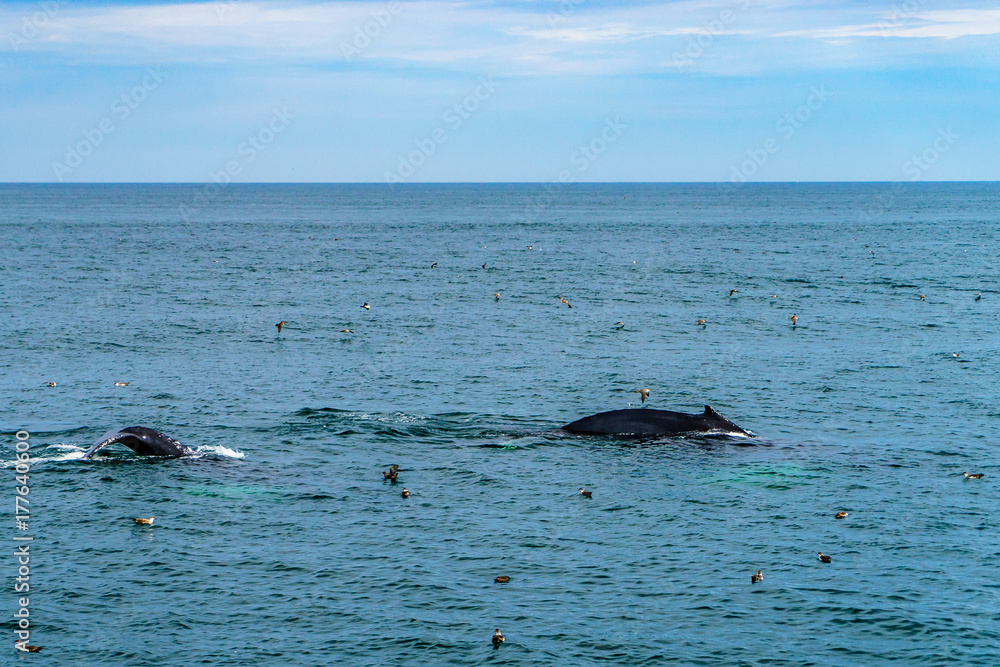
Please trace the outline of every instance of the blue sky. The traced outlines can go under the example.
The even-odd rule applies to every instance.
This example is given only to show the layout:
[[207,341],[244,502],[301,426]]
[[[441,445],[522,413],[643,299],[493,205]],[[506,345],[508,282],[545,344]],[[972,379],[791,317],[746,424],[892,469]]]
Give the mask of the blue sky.
[[738,0],[628,3],[590,0],[479,2],[246,2],[235,0],[175,3],[50,2],[0,3],[0,109],[0,181],[129,182],[243,182],[636,181],[735,181],[1000,180],[1000,10],[996,2]]

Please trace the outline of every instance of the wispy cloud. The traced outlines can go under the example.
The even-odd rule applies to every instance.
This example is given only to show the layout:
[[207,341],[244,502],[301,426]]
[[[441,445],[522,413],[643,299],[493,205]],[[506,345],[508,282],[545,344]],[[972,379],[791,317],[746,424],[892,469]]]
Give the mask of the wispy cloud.
[[[843,64],[846,60],[828,52],[831,44],[896,37],[952,40],[1000,33],[1000,9],[955,9],[915,12],[901,20],[892,20],[885,8],[835,2],[813,4],[806,13],[797,3],[749,0],[664,2],[623,7],[581,2],[574,4],[572,12],[553,16],[554,3],[447,2],[439,0],[403,2],[376,42],[352,63],[346,61],[343,48],[388,2],[226,2],[63,6],[38,36],[22,46],[20,55],[38,53],[61,55],[76,62],[136,64],[154,62],[208,63],[231,62],[310,63],[332,66],[426,67],[486,71],[502,75],[533,75],[576,72],[602,74],[674,70],[667,57],[695,36],[711,35],[712,52],[694,65],[698,70],[739,72],[747,67],[786,69],[800,62]],[[5,5],[0,11],[0,32],[14,31],[33,5]],[[902,44],[891,47],[901,53],[921,47]],[[739,19],[720,20],[728,12]],[[796,59],[786,56],[794,48]]]

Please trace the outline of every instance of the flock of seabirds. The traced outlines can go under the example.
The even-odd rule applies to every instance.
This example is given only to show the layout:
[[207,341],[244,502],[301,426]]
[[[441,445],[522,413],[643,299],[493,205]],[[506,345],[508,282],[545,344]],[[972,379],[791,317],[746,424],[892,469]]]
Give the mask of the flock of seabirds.
[[[394,484],[398,483],[398,475],[401,470],[399,464],[392,464],[387,471],[383,471],[383,479]],[[147,517],[138,517],[130,519],[138,526],[154,526],[155,516]],[[492,637],[492,644],[495,649],[505,642],[505,638],[498,627]],[[764,580],[764,572],[760,569],[749,577],[751,584],[757,584]],[[30,652],[40,652],[42,647],[32,645],[16,644],[18,650]],[[633,391],[639,394],[643,405],[650,394],[650,388],[643,388]],[[963,471],[964,480],[982,479],[983,473],[972,474]],[[578,492],[582,498],[591,499],[594,492],[581,487]],[[818,560],[823,563],[832,563],[832,556],[818,552]],[[511,580],[510,576],[500,575],[493,580],[498,584],[506,584]],[[850,514],[845,511],[839,511],[834,515],[835,519],[846,519]],[[282,320],[275,325],[279,334],[286,325],[286,321]],[[400,494],[403,499],[409,498],[411,493],[405,486]],[[791,320],[793,329],[797,326],[798,316],[793,314],[787,319]],[[560,296],[558,300],[568,308],[573,308],[569,301]],[[697,326],[708,326],[705,318],[696,321]],[[620,321],[614,325],[619,331],[625,327],[625,323]],[[370,305],[366,300],[361,307],[367,310],[372,310]],[[114,382],[115,386],[128,386],[130,382]],[[740,291],[733,288],[729,294],[730,299]],[[975,301],[981,301],[982,293],[974,293]],[[353,330],[347,328],[339,330],[343,333],[354,333]],[[500,301],[500,292],[493,293],[495,300]],[[46,382],[47,386],[54,387],[58,383]],[[919,300],[925,300],[926,295],[918,294]],[[436,268],[438,262],[434,262],[430,268]],[[778,295],[770,295],[771,299],[776,299]],[[952,357],[959,357],[958,353],[953,353]],[[482,268],[487,268],[487,264],[483,263]]]

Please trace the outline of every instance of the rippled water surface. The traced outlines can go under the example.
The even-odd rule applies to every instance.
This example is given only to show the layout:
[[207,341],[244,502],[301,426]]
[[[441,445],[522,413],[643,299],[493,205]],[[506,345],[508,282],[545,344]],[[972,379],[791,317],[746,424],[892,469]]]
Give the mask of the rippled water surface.
[[[978,184],[863,185],[758,185],[725,192],[712,185],[435,186],[232,186],[215,193],[184,186],[0,186],[0,354],[5,493],[12,497],[14,431],[28,430],[32,447],[30,530],[16,531],[8,498],[6,537],[32,535],[31,637],[49,665],[660,665],[1000,665],[1000,465],[999,186]],[[555,429],[581,416],[636,405],[643,386],[652,407],[698,413],[707,404],[759,436],[753,440],[708,436],[642,440],[573,436]],[[193,458],[157,461],[117,448],[89,463],[78,459],[110,427],[154,426],[198,450]],[[0,560],[7,620],[16,608],[14,558]],[[401,465],[398,485],[382,481],[381,469]],[[135,527],[128,517],[152,515],[154,527]],[[507,641],[495,652],[489,638],[499,626]]]

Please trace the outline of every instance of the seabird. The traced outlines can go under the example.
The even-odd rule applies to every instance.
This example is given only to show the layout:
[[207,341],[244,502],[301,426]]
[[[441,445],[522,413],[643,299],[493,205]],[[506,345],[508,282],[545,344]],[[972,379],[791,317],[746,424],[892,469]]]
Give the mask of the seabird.
[[367,310],[371,310],[369,309],[371,308],[367,301],[361,307]]
[[530,245],[528,246],[528,250],[532,250],[534,246]]
[[286,323],[285,321],[280,321],[280,322],[276,324],[277,329],[279,334]]
[[115,381],[114,386],[118,386],[122,387],[130,385],[129,384],[129,382],[116,382]]
[[774,299],[778,298],[778,295],[774,294],[770,295],[769,294],[769,298]]
[[641,397],[641,403],[644,403],[646,399],[650,393],[650,389],[646,388],[639,389],[641,390],[636,390],[631,393],[640,393]]
[[838,519],[842,519],[846,518],[849,514],[848,512],[844,511],[840,511],[835,514],[835,518]]
[[699,325],[704,325],[706,324],[706,320],[704,319],[699,319],[696,324]]
[[822,552],[818,552],[818,557],[821,562],[826,563],[830,563],[832,562],[832,558],[828,555],[824,555]]
[[927,295],[921,294],[918,295],[920,300],[925,300],[926,296]]
[[482,266],[483,269],[486,269],[487,268],[487,264],[485,261]]
[[592,498],[592,491],[588,491],[581,487],[579,491],[582,496],[586,498]]
[[733,294],[738,293],[738,289],[732,289],[729,294],[730,297],[734,296],[733,295]]
[[383,471],[384,480],[396,482],[398,477],[398,472],[390,470],[389,472]]
[[501,633],[500,629],[497,628],[492,638],[492,641],[494,648],[498,648],[500,644],[501,644],[505,641],[505,637]]
[[500,297],[500,293],[498,292],[494,293],[494,295],[495,301],[499,301]]
[[58,386],[57,385],[57,383],[55,382],[46,382],[47,386],[52,387]]
[[402,498],[407,498],[410,496],[410,492],[408,491],[405,487],[401,493]]
[[340,332],[345,333],[354,333],[352,330],[348,329],[344,328],[346,329],[341,329]]
[[430,268],[436,268],[438,266],[438,262],[433,262]]
[[796,314],[794,314],[789,318],[792,322],[794,328],[795,327],[798,319]]
[[758,570],[757,574],[751,574],[751,583],[758,583],[762,581],[763,577],[762,570]]
[[623,329],[625,327],[625,323],[621,321],[615,323],[615,327],[619,330]]
[[962,473],[964,474],[965,479],[980,479],[984,476],[983,475],[982,473],[978,474],[971,474],[967,472]]
[[566,305],[570,308],[572,308],[571,304],[564,298],[563,297],[559,297],[561,303],[565,304]]
[[389,467],[390,472],[395,472],[400,470],[400,466],[398,464],[394,464]]
[[133,522],[137,525],[153,525],[156,517],[152,517],[146,518],[132,518]]
[[507,583],[510,581],[510,577],[506,575],[502,575],[498,576],[494,579],[495,583]]
[[981,293],[976,293],[975,296],[975,301],[980,301],[982,297]]
[[41,652],[43,647],[32,645],[25,644],[21,642],[15,642],[15,647],[19,650],[23,652]]

